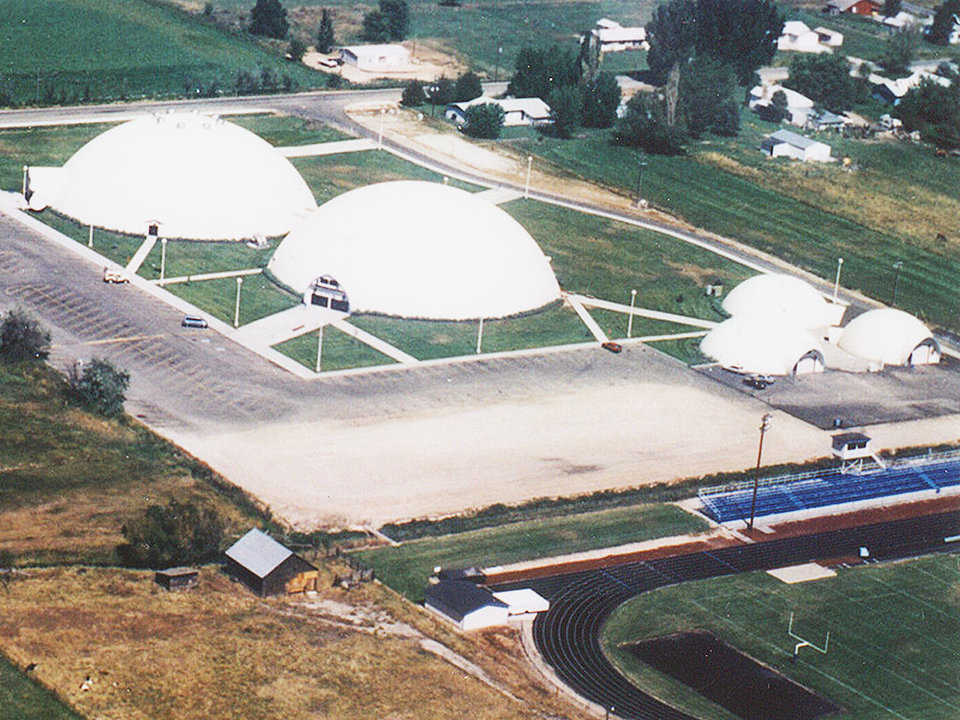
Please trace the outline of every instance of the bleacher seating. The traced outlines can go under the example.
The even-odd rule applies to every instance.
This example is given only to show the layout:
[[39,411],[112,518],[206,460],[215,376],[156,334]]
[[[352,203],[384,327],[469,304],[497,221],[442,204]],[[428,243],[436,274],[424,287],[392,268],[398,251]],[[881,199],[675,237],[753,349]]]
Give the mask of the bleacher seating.
[[[757,495],[755,516],[760,517],[926,490],[939,490],[946,487],[960,485],[960,460],[952,459],[944,461],[894,466],[864,474],[843,474],[836,470],[826,471],[821,475],[780,483],[766,482],[760,486]],[[753,488],[743,485],[727,492],[702,492],[700,496],[707,515],[720,523],[750,518]]]

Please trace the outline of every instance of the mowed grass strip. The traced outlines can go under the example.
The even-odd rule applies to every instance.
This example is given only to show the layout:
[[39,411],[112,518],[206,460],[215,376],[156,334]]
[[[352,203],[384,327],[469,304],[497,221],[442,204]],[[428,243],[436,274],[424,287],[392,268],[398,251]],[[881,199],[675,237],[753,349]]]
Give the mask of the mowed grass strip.
[[12,191],[20,191],[22,187],[24,165],[33,166],[61,166],[82,146],[115,125],[108,123],[5,129],[0,130],[0,188]]
[[[944,720],[960,716],[960,688],[955,679],[960,652],[960,576],[956,555],[935,555],[897,563],[840,569],[837,577],[789,586],[761,572],[687,583],[646,593],[615,610],[604,629],[603,644],[606,653],[640,686],[685,707],[692,691],[634,659],[618,644],[693,629],[708,630],[729,643],[842,706],[851,720],[898,717]],[[830,644],[828,655],[801,649],[797,664],[790,663],[794,642],[786,633],[789,614],[795,612],[794,632],[821,646],[829,630]]]
[[231,34],[167,4],[145,0],[3,0],[0,16],[0,36],[5,39],[0,51],[0,71],[6,89],[17,103],[46,103],[61,99],[71,102],[164,95],[196,95],[199,91],[232,94],[237,71],[243,70],[258,75],[265,68],[279,81],[285,74],[301,88],[324,85],[325,76],[298,63],[290,63],[244,34]]
[[19,565],[38,562],[114,562],[114,546],[122,541],[120,530],[124,523],[151,504],[165,504],[170,497],[212,505],[226,519],[232,531],[260,518],[249,501],[236,503],[244,494],[215,477],[210,471],[140,425],[126,419],[106,420],[70,406],[66,399],[63,378],[45,366],[11,366],[0,364],[0,519],[0,549],[13,552]]
[[0,652],[0,720],[82,720],[80,716],[59,700],[54,693],[29,678],[10,662],[4,655]]
[[449,567],[492,566],[613,546],[656,538],[707,531],[708,524],[671,504],[650,504],[536,520],[526,521],[455,534],[409,541],[397,547],[380,548],[356,553],[357,557],[375,570],[381,580],[414,602],[421,602],[430,576],[435,566]]
[[[271,240],[271,247],[262,249],[248,247],[245,242],[233,241],[213,242],[199,241],[171,240],[167,242],[165,265],[165,278],[188,276],[205,273],[261,268],[266,266],[280,240],[276,238]],[[159,279],[163,249],[162,242],[157,242],[147,256],[140,268],[138,274],[149,279]]]
[[[238,288],[237,279],[232,277],[165,285],[165,289],[175,295],[184,299],[217,318],[232,325],[234,318]],[[281,311],[294,307],[301,301],[280,288],[263,275],[259,274],[245,277],[239,289],[240,297],[239,324],[244,325]]]
[[255,115],[246,115],[226,116],[227,120],[253,132],[275,147],[295,146],[352,139],[352,137],[320,122],[303,118],[274,114],[259,114]]
[[[394,364],[394,360],[369,346],[333,327],[324,327],[323,332],[323,345],[321,363],[321,372]],[[318,341],[318,332],[312,332],[295,337],[273,347],[277,350],[312,370],[316,369],[316,361]]]

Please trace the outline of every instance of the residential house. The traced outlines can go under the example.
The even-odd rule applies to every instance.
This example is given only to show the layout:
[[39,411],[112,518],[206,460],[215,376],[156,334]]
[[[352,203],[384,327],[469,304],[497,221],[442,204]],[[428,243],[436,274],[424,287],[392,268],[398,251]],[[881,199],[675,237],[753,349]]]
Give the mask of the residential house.
[[597,21],[596,26],[591,32],[595,37],[601,53],[631,50],[644,50],[649,49],[645,27],[640,26],[626,27],[615,21],[605,18]]
[[798,92],[778,84],[772,85],[758,85],[751,89],[750,94],[749,107],[756,111],[760,108],[772,105],[773,96],[778,92],[783,92],[787,101],[786,109],[789,114],[788,122],[801,127],[806,123],[807,117],[814,107],[812,100]]
[[870,16],[879,11],[882,7],[882,3],[875,0],[828,0],[824,11],[834,15],[846,13],[866,16]]
[[470,101],[450,104],[445,108],[445,117],[459,126],[466,123],[466,113],[470,106],[490,103],[498,105],[504,110],[504,127],[528,125],[537,126],[552,123],[552,112],[550,106],[539,98],[493,98],[485,96],[481,96]]
[[787,130],[779,130],[766,138],[761,145],[761,150],[772,158],[781,157],[788,157],[806,162],[811,161],[827,162],[832,160],[830,146]]
[[808,114],[805,126],[806,129],[814,131],[821,131],[828,130],[841,131],[847,123],[846,118],[824,109],[815,109]]
[[777,46],[778,50],[812,53],[832,53],[831,47],[821,44],[819,34],[812,30],[802,21],[785,21],[782,33],[778,40]]

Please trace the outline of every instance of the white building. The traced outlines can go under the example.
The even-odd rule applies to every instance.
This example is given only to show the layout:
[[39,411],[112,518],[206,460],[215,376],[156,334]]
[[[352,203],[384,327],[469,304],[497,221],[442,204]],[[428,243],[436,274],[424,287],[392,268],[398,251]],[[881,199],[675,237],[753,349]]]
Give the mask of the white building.
[[811,161],[827,162],[832,160],[830,147],[824,143],[802,136],[787,130],[779,130],[765,139],[761,145],[761,149],[772,158],[781,157],[788,157],[806,162]]
[[468,192],[439,183],[400,181],[377,184],[351,190],[323,204],[281,242],[267,267],[275,277],[298,293],[304,293],[316,279],[324,275],[348,296],[350,309],[404,317],[454,320],[503,317],[537,309],[560,298],[560,289],[546,256],[522,226],[501,208]]
[[787,104],[786,109],[789,114],[788,121],[792,124],[803,127],[814,107],[813,100],[796,91],[778,84],[758,85],[752,88],[750,92],[749,107],[754,110],[759,106],[772,106],[773,96],[778,92],[782,92],[786,98]]
[[452,622],[460,629],[466,631],[506,625],[509,619],[507,603],[498,599],[487,590],[469,581],[459,580],[445,580],[428,586],[425,595],[425,607],[439,614]]
[[146,235],[149,225],[157,225],[163,237],[197,239],[232,239],[283,235],[309,210],[317,207],[312,192],[289,160],[256,134],[219,118],[191,113],[169,113],[141,117],[111,128],[82,147],[60,168],[29,168],[26,174],[25,190],[31,207],[37,211],[48,206],[84,224],[137,235]]
[[878,370],[886,365],[913,365],[934,364],[940,361],[941,349],[931,332],[922,322],[912,315],[893,308],[882,308],[868,311],[853,319],[843,330],[838,343],[839,347],[850,354],[868,361]]
[[529,616],[548,611],[550,607],[549,601],[532,589],[527,588],[513,590],[493,592],[494,597],[508,605],[508,614],[511,618]]
[[766,273],[754,276],[740,283],[729,292],[722,304],[724,311],[735,317],[758,317],[768,324],[816,330],[829,326],[839,325],[846,307],[842,304],[830,302],[810,284],[794,276],[776,273]]
[[500,106],[504,113],[504,127],[528,125],[535,126],[547,124],[552,122],[552,111],[548,104],[539,98],[493,98],[485,96],[481,96],[472,100],[448,105],[445,111],[445,118],[459,125],[466,123],[466,112],[472,106],[491,103]]
[[844,36],[841,32],[820,26],[812,30],[818,35],[820,43],[825,46],[831,48],[838,48],[842,46],[844,40]]
[[821,43],[819,34],[811,29],[801,21],[786,21],[782,33],[778,39],[777,46],[778,50],[811,53],[833,53],[832,47]]
[[868,82],[872,88],[872,94],[879,100],[895,105],[912,89],[918,87],[925,80],[929,81],[944,87],[948,87],[952,84],[949,79],[931,72],[921,70],[912,72],[909,76],[893,80],[872,72],[868,77]]
[[355,66],[361,70],[372,72],[395,72],[408,70],[411,63],[410,51],[401,45],[389,44],[365,45],[348,46],[340,48],[340,59],[345,63]]
[[724,321],[711,330],[703,339],[700,346],[702,352],[728,370],[739,373],[753,375],[796,375],[820,372],[824,370],[823,352],[818,338],[810,331],[787,324],[778,324],[773,318],[756,316],[735,316]]
[[605,17],[597,21],[596,26],[591,32],[596,38],[601,53],[631,50],[644,50],[649,49],[645,28],[637,26],[633,27],[624,27],[619,23]]

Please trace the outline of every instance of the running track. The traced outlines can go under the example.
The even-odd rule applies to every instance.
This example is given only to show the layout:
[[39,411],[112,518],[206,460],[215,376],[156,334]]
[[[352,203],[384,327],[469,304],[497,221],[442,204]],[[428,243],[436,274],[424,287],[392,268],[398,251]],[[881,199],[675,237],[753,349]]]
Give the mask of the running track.
[[563,682],[587,699],[605,708],[615,708],[616,717],[644,720],[695,720],[690,716],[666,705],[636,688],[612,666],[603,654],[600,645],[600,633],[607,618],[614,609],[634,596],[659,587],[712,577],[792,565],[814,560],[856,555],[860,546],[867,546],[874,558],[887,559],[950,549],[955,547],[944,543],[944,538],[960,534],[960,511],[866,526],[627,564],[501,586],[495,589],[532,587],[551,602],[551,610],[538,616],[533,627],[534,640],[540,652]]

